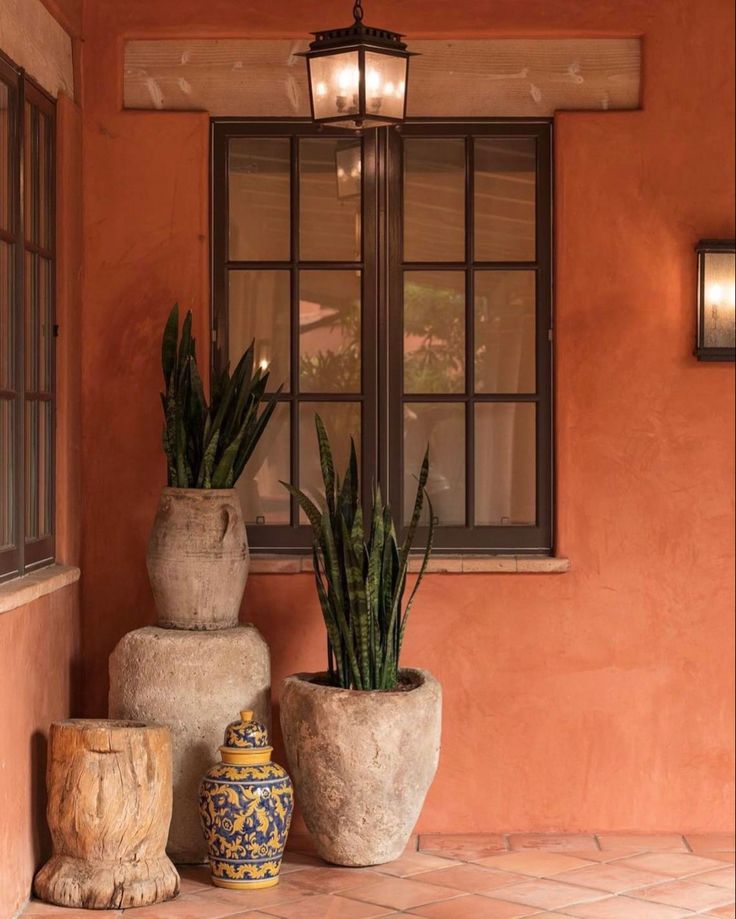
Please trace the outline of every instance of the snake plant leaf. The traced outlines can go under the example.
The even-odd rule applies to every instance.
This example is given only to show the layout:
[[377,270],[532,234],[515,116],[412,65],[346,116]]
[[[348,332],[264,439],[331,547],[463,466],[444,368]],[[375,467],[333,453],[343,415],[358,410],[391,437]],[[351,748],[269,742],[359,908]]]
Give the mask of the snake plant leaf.
[[337,512],[340,516],[344,516],[348,524],[348,529],[352,529],[354,517],[359,501],[359,485],[357,461],[354,439],[350,437],[350,450],[348,467],[339,494],[337,504]]
[[321,469],[325,492],[326,504],[331,516],[335,515],[335,471],[332,453],[324,424],[319,414],[315,413],[315,421]]
[[305,513],[309,520],[316,540],[319,540],[321,532],[322,513],[304,492],[287,482],[280,481],[280,484],[285,487],[290,494],[296,498],[300,506]]
[[188,311],[183,323],[178,355],[179,378],[181,382],[186,371],[187,359],[191,356],[192,342],[191,330],[192,326],[192,312]]
[[177,302],[172,308],[166,322],[162,339],[162,367],[165,385],[168,386],[174,367],[176,360],[179,317],[179,307]]
[[283,389],[283,383],[268,400],[260,416],[244,438],[243,445],[234,468],[236,480],[240,476],[257,445],[277,406],[277,399]]
[[399,632],[399,650],[401,647],[409,615],[416,594],[426,572],[432,548],[434,536],[435,527],[432,502],[427,492],[425,494],[430,520],[428,536],[419,571],[405,608]]
[[232,487],[244,468],[273,413],[274,407],[270,399],[259,417],[259,408],[264,399],[268,376],[259,369],[254,373],[254,342],[250,345],[237,364],[235,373],[231,376],[227,367],[219,374],[213,375],[211,386],[211,404],[207,404],[204,388],[196,363],[196,342],[192,335],[192,312],[188,311],[183,323],[180,337],[178,329],[179,311],[176,304],[171,310],[164,329],[161,349],[165,389],[162,399],[164,422],[162,444],[167,460],[167,477],[170,485],[181,487]]
[[409,554],[421,515],[423,504],[423,498],[428,477],[429,471],[429,448],[427,447],[422,464],[419,477],[413,512],[401,552],[402,564],[405,564]]

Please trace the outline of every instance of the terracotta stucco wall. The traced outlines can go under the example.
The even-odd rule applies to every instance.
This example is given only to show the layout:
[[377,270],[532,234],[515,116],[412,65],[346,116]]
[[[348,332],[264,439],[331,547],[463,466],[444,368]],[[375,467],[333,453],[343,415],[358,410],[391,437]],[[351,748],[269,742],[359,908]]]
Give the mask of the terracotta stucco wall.
[[[417,36],[644,34],[644,110],[636,113],[563,115],[556,122],[556,370],[558,546],[574,565],[567,575],[436,575],[428,578],[412,617],[405,662],[431,668],[445,688],[444,753],[420,823],[424,830],[562,829],[723,830],[730,826],[733,809],[732,759],[733,493],[734,366],[697,364],[692,357],[693,244],[700,237],[734,235],[733,4],[728,0],[620,0],[615,4],[594,0],[373,1],[369,19]],[[121,48],[125,35],[298,36],[348,16],[344,2],[249,3],[232,0],[99,0],[86,6],[84,23],[85,199],[86,276],[83,325],[84,423],[83,648],[88,712],[105,713],[108,655],[122,633],[154,620],[144,564],[145,545],[163,475],[158,409],[160,328],[173,300],[195,311],[198,334],[205,345],[208,305],[208,123],[206,114],[121,113]],[[247,589],[244,616],[258,625],[273,649],[274,686],[288,672],[322,666],[324,639],[311,579],[306,576],[253,576]]]
[[[0,615],[0,843],[0,919],[12,916],[29,895],[34,871],[50,852],[45,816],[45,774],[48,727],[52,721],[66,718],[75,711],[80,667],[79,630],[79,586],[72,585]],[[82,256],[81,233],[81,111],[67,97],[60,97],[57,104],[57,311],[58,332],[56,376],[57,396],[56,469],[57,506],[56,519],[57,561],[67,565],[78,565],[80,549],[80,305]]]

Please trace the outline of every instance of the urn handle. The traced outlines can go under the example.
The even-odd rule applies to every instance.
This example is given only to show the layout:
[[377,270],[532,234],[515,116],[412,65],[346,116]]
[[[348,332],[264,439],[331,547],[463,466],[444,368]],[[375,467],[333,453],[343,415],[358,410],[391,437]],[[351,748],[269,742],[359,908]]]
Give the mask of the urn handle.
[[221,538],[221,542],[225,542],[229,538],[237,537],[237,533],[239,521],[239,515],[237,509],[232,505],[228,504],[224,504],[221,509],[223,526],[223,530]]

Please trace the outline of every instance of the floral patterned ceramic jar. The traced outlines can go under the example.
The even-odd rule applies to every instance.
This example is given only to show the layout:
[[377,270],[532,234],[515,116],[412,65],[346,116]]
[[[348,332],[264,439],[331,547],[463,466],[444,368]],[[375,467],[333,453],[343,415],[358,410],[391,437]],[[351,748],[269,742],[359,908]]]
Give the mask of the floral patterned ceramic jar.
[[208,847],[212,881],[216,886],[234,889],[256,889],[276,886],[293,810],[293,785],[285,769],[271,761],[272,750],[265,727],[253,719],[253,711],[241,711],[241,720],[233,722],[226,728],[224,743],[220,748],[222,761],[210,768],[200,784],[199,805],[201,822]]

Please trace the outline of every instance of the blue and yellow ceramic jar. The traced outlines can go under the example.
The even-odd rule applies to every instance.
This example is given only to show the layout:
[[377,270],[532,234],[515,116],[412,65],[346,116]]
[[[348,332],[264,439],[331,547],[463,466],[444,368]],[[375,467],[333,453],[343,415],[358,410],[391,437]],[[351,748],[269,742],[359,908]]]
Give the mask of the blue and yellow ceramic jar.
[[220,748],[222,761],[211,767],[201,782],[199,798],[200,817],[208,849],[212,881],[217,886],[232,889],[257,889],[277,885],[279,873],[293,810],[293,785],[285,769],[271,761],[272,750],[265,727],[253,719],[253,711],[241,711],[241,720],[233,722],[226,728],[224,743]]

